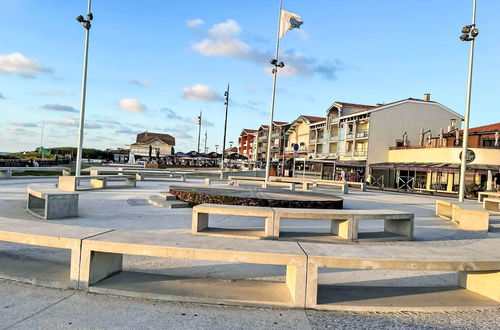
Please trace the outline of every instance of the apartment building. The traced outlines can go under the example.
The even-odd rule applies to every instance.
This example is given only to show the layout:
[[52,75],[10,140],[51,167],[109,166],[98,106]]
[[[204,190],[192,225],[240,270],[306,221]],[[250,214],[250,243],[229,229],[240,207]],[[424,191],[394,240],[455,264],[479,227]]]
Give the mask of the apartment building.
[[[272,130],[271,134],[271,160],[279,160],[281,155],[282,155],[285,143],[284,138],[284,132],[286,131],[290,124],[286,122],[274,121]],[[269,125],[261,125],[257,131],[257,136],[256,155],[255,160],[259,162],[265,162],[267,158],[267,148],[269,129]]]
[[253,159],[254,157],[253,152],[254,152],[253,148],[254,140],[255,139],[257,130],[253,129],[243,129],[238,139],[238,146],[239,144],[238,152],[239,154],[244,156],[248,159]]
[[[284,133],[284,138],[286,142],[285,153],[285,157],[293,157],[295,149],[294,145],[298,145],[298,149],[297,151],[298,157],[302,157],[307,158],[315,153],[315,149],[311,148],[310,140],[311,134],[311,125],[326,122],[324,117],[309,116],[305,115],[300,115],[297,119],[292,122]],[[315,139],[318,137],[314,136],[312,137]]]

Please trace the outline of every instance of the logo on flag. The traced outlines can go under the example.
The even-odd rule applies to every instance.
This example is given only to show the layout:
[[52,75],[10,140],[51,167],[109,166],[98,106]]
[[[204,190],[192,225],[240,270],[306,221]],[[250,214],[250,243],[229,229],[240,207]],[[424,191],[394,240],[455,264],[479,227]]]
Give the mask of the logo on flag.
[[279,36],[280,38],[284,37],[287,32],[295,28],[300,29],[300,27],[303,23],[301,17],[293,13],[283,10],[281,12],[280,27],[280,31]]

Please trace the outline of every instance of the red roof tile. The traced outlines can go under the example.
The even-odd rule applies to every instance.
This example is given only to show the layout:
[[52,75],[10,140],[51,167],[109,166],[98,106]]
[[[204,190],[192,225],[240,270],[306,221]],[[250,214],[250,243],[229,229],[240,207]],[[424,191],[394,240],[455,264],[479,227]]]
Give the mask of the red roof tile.
[[325,117],[321,117],[311,116],[302,115],[301,117],[305,118],[312,123],[313,123],[317,122],[322,121],[327,119]]

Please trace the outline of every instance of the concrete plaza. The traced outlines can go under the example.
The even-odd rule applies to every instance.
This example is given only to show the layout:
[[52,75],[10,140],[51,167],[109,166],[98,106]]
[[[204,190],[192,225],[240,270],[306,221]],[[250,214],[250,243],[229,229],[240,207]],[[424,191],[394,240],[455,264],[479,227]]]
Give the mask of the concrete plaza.
[[[390,327],[447,328],[494,328],[500,321],[500,309],[463,312],[439,313],[387,313],[321,312],[308,310],[238,307],[165,302],[91,294],[38,287],[2,280],[0,284],[0,328],[59,328],[63,327],[92,328],[260,328]],[[191,224],[191,209],[163,209],[147,204],[148,197],[180,182],[154,179],[138,183],[137,187],[84,192],[80,193],[79,218],[49,221],[54,223],[128,230],[153,230],[159,232],[175,232],[188,235]],[[457,247],[479,243],[486,247],[500,247],[500,215],[491,215],[491,224],[489,233],[458,230],[453,223],[439,219],[434,215],[435,197],[371,191],[361,192],[353,188],[348,195],[343,195],[345,209],[391,209],[415,213],[415,241],[385,242],[361,241],[347,244],[370,244],[398,246],[410,246]],[[187,274],[191,277],[212,277],[226,279],[250,278],[272,280],[283,280],[284,268],[277,266],[220,263],[133,256],[126,255],[124,261],[124,269],[173,275]],[[340,284],[348,282],[370,286],[431,286],[456,285],[458,274],[449,272],[338,270],[327,269],[322,274],[319,284]],[[56,179],[33,179],[27,178],[0,181],[0,217],[39,221],[25,211],[27,184],[34,182],[56,183]],[[20,259],[36,259],[59,263],[67,262],[68,251],[4,243],[0,243],[0,261],[6,265]],[[263,220],[248,217],[213,216],[214,222],[219,227],[259,228]],[[287,220],[283,225],[289,231],[305,231],[326,232],[328,225],[320,221]],[[375,221],[361,225],[360,230],[370,230],[383,225]],[[467,207],[473,209],[482,208],[476,201],[467,201]],[[337,190],[321,188],[317,191],[335,194]],[[202,179],[187,179],[188,183],[201,183]]]

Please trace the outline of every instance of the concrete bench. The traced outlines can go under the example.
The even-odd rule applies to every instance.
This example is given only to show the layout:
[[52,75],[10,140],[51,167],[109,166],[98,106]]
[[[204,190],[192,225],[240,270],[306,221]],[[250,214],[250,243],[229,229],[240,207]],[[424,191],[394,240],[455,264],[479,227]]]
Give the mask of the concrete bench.
[[[497,306],[500,301],[500,256],[497,251],[488,251],[483,248],[476,248],[474,244],[451,248],[443,247],[437,249],[432,246],[401,246],[321,244],[299,243],[308,257],[306,308],[333,310],[377,310],[390,311],[413,310],[454,310],[458,307],[467,306],[465,301],[469,299],[470,308],[473,309],[480,305]],[[393,270],[414,271],[432,271],[459,272],[459,284],[451,287],[422,287],[424,288],[356,285],[352,283],[343,283],[339,285],[318,285],[319,274],[317,270],[321,268],[382,270],[386,273]],[[475,292],[483,296],[468,292],[461,288]]]
[[266,189],[270,187],[283,187],[289,190],[295,191],[295,183],[287,182],[273,182],[267,181],[269,182],[262,182],[261,187]]
[[436,216],[438,216],[446,220],[452,220],[453,208],[453,204],[449,202],[441,200],[436,200],[435,211]]
[[228,176],[228,180],[232,181],[237,180],[257,181],[265,181],[265,178],[263,177],[256,177],[238,176]]
[[[273,305],[304,308],[305,299],[306,256],[297,244],[292,242],[246,241],[222,238],[196,237],[163,232],[116,231],[83,240],[80,276],[80,288],[90,292],[186,302],[227,304],[262,305]],[[180,276],[173,276],[136,271],[130,272],[122,271],[123,255],[132,255],[154,257],[251,264],[282,265],[286,267],[286,278],[284,282],[273,282],[264,280],[197,278],[189,277],[189,270]]]
[[26,210],[34,216],[47,220],[51,220],[74,217],[78,216],[78,193],[67,192],[57,189],[54,184],[30,184],[27,188],[27,199]]
[[446,220],[450,220],[456,224],[457,224],[459,229],[463,230],[480,231],[488,231],[489,227],[489,215],[487,211],[473,210],[465,209],[456,204],[453,204],[449,202],[440,200],[436,200],[436,215]]
[[489,198],[493,197],[500,198],[500,193],[496,192],[478,192],[478,203],[482,203],[484,198]]
[[178,177],[181,182],[185,182],[185,175],[178,173],[172,173],[168,172],[166,173],[159,171],[145,171],[129,170],[125,170],[121,168],[115,169],[94,169],[90,170],[90,175],[92,176],[105,175],[111,173],[116,173],[116,175],[134,175],[137,181],[144,181],[148,177],[159,177],[166,176],[172,178]]
[[[192,212],[192,225],[191,232],[193,235],[206,233],[207,234],[218,236],[233,236],[235,235],[247,238],[273,238],[273,209],[269,207],[245,206],[213,204],[201,204],[193,207]],[[216,228],[209,227],[209,214],[247,216],[264,218],[264,231],[231,230]]]
[[371,220],[384,220],[384,232],[381,236],[379,233],[362,233],[362,236],[369,237],[374,236],[378,239],[388,239],[392,238],[403,239],[413,239],[414,223],[414,214],[399,211],[389,210],[375,210],[317,209],[283,208],[273,208],[274,214],[274,230],[273,237],[280,237],[281,219],[289,219],[326,220],[331,221],[331,233],[345,239],[354,240],[358,239],[360,235],[358,230],[360,221]]
[[[136,177],[133,175],[99,175],[97,176],[60,176],[58,183],[58,188],[62,190],[71,192],[80,190],[101,189],[115,188],[132,187],[136,187]],[[116,186],[118,185],[108,186],[108,181],[125,181],[124,185]],[[90,184],[87,186],[82,186],[81,183],[82,180],[90,180]]]
[[230,181],[234,182],[234,186],[240,186],[241,184],[250,185],[256,185],[262,187],[263,182],[261,181],[242,180],[232,180]]
[[324,180],[315,180],[313,183],[313,187],[316,187],[321,185],[326,186],[332,186],[340,188],[342,194],[348,194],[349,189],[348,188],[349,185],[348,184],[344,182],[340,182]]
[[500,211],[500,198],[484,198],[483,201],[483,207],[484,209],[492,212],[499,213]]
[[62,176],[69,175],[70,175],[70,169],[66,167],[0,167],[0,179],[3,178],[11,178],[15,172],[37,171],[46,171],[61,172]]
[[473,210],[464,209],[459,206],[454,204],[453,209],[452,221],[456,223],[459,229],[465,230],[476,231],[488,231],[489,227],[489,214],[487,211]]
[[67,249],[71,251],[71,255],[69,265],[64,263],[46,260],[40,260],[29,258],[22,258],[0,254],[0,277],[6,279],[52,287],[78,289],[78,285],[80,262],[82,240],[103,233],[111,231],[112,229],[71,226],[13,219],[4,218],[0,218],[0,241],[37,246],[63,249]]

